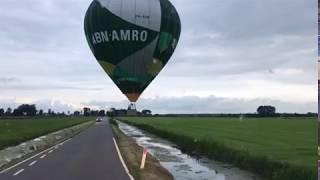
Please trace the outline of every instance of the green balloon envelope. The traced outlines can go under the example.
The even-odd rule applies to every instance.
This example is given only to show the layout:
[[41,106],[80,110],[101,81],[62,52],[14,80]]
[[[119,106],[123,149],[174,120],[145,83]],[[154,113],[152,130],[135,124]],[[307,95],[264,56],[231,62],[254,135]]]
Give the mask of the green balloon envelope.
[[89,7],[86,13],[84,23],[84,27],[86,38],[90,48],[98,62],[118,87],[128,98],[132,102],[136,102],[139,97],[170,59],[176,47],[179,40],[181,29],[181,25],[178,13],[172,4],[167,0],[94,0]]

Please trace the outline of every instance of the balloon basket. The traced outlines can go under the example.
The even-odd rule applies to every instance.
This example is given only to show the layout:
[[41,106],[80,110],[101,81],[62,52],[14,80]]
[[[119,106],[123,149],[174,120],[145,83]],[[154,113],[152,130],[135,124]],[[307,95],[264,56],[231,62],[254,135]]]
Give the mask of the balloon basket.
[[128,110],[136,110],[136,107],[135,103],[130,103],[128,107]]
[[130,103],[128,107],[127,114],[127,116],[136,116],[138,113],[137,112],[135,103]]

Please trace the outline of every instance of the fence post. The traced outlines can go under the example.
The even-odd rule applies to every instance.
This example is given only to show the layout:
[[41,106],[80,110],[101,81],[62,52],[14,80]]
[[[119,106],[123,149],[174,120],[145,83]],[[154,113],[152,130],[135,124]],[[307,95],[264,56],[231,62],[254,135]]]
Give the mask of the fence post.
[[140,169],[144,169],[146,159],[147,153],[147,148],[144,148],[141,162]]

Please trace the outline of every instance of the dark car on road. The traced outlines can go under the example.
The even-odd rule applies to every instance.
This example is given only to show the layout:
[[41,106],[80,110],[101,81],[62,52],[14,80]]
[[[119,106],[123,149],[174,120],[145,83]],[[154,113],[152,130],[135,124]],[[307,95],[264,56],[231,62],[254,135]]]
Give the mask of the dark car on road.
[[96,120],[96,122],[102,122],[102,118],[100,117],[99,116]]

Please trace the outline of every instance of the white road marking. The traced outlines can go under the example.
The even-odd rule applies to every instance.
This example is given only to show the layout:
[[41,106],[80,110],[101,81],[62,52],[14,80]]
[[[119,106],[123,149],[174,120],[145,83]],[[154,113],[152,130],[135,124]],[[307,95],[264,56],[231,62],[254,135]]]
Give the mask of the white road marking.
[[126,172],[131,180],[135,180],[131,174],[130,173],[123,159],[120,151],[116,142],[115,138],[113,138],[114,143],[119,157],[122,164]]
[[32,162],[28,165],[31,166],[33,165],[38,162],[36,160]]
[[49,154],[53,152],[53,150],[51,150],[47,152],[49,153]]
[[[13,165],[8,168],[1,171],[0,170],[0,174],[4,173],[11,169],[16,167],[23,163],[28,161],[40,155],[41,154],[45,153],[45,152],[50,150],[56,147],[56,145],[55,145],[51,147],[38,153],[33,156],[31,156],[31,157],[24,160],[20,162],[17,162],[19,163]],[[69,141],[70,140],[72,139],[70,138],[66,140],[61,143],[65,143]]]
[[20,170],[13,174],[13,176],[17,176],[19,174],[24,171],[24,169],[20,169]]
[[40,157],[42,159],[46,157],[48,155],[45,154]]
[[55,149],[57,149],[61,146],[68,142],[69,141],[73,139],[71,138],[68,139],[60,143],[55,146]]

